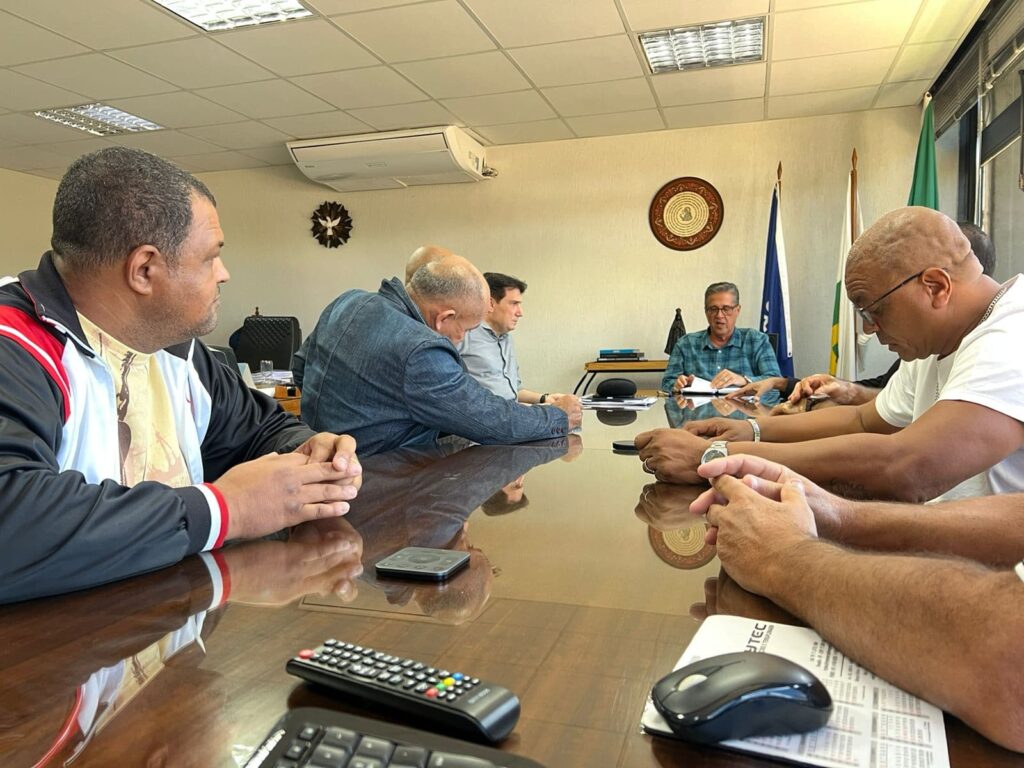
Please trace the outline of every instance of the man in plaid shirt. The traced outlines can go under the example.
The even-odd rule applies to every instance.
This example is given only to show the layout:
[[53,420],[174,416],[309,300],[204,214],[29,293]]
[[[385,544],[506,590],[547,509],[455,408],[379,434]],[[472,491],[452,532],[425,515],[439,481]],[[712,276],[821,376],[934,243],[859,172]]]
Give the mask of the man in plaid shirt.
[[728,281],[710,284],[705,292],[704,305],[709,326],[706,330],[688,334],[679,339],[672,351],[661,386],[664,391],[675,393],[691,385],[695,376],[710,381],[713,388],[718,389],[730,386],[741,386],[755,380],[781,376],[776,357],[767,335],[754,329],[745,328],[737,329],[736,324],[740,309],[738,286]]

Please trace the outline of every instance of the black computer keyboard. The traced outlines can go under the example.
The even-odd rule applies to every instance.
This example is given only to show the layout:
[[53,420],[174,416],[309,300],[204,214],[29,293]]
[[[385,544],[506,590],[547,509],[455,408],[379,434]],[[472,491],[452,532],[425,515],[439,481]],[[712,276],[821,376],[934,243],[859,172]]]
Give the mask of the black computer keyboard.
[[246,768],[404,768],[545,768],[532,760],[454,738],[320,708],[297,708],[289,711],[277,722],[263,742],[246,764]]

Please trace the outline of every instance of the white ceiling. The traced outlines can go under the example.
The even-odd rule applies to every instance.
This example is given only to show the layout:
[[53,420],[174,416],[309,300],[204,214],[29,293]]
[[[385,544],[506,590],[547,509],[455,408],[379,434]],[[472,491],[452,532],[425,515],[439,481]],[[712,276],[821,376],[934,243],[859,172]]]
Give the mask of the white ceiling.
[[[988,0],[304,0],[313,18],[229,32],[206,33],[147,0],[0,0],[0,167],[57,179],[77,155],[115,142],[154,151],[197,173],[289,163],[283,141],[442,124],[463,125],[486,144],[534,142],[914,105],[946,64]],[[636,32],[755,15],[768,15],[766,62],[652,76],[645,65]],[[89,103],[99,100],[165,126],[167,130],[103,140],[36,118],[33,110]]]

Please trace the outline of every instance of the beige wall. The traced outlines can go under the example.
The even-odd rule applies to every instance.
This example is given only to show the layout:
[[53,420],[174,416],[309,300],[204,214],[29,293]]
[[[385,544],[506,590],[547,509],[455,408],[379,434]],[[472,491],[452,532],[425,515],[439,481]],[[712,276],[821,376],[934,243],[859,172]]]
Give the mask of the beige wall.
[[[826,368],[833,284],[851,148],[858,148],[861,197],[865,223],[906,202],[918,133],[919,110],[908,108],[830,116],[558,142],[489,148],[488,161],[501,175],[483,183],[342,194],[309,182],[290,166],[203,175],[217,197],[227,242],[224,255],[233,280],[224,288],[221,325],[210,340],[220,343],[258,305],[265,314],[297,314],[305,333],[311,331],[322,308],[340,292],[353,287],[375,289],[381,278],[401,273],[406,256],[420,243],[439,242],[471,258],[481,269],[509,272],[529,282],[524,317],[515,335],[526,386],[543,391],[566,391],[576,384],[582,365],[602,347],[638,347],[660,358],[675,307],[682,306],[689,331],[703,327],[702,298],[705,285],[724,278],[738,283],[744,299],[740,324],[756,325],[761,288],[768,207],[777,161],[784,163],[783,219],[789,263],[797,372],[809,373]],[[716,239],[700,250],[681,254],[662,247],[651,235],[646,217],[650,200],[663,183],[684,174],[702,177],[717,187],[725,202],[724,224]],[[6,274],[32,266],[47,243],[54,181],[0,170],[0,218],[5,246],[0,264]],[[351,241],[340,249],[324,249],[310,236],[310,214],[325,199],[345,204],[355,221]],[[955,193],[955,157],[940,150],[943,209]],[[656,376],[638,377],[642,386],[655,386]]]
[[52,204],[57,185],[55,181],[8,170],[0,169],[0,269],[0,275],[12,275],[36,265],[40,256],[49,246]]
[[[339,293],[352,287],[375,289],[381,278],[401,273],[405,257],[420,243],[439,242],[472,259],[481,269],[508,272],[528,281],[524,318],[515,334],[525,386],[542,391],[567,391],[577,382],[582,364],[603,347],[639,347],[652,358],[661,356],[675,307],[682,306],[688,330],[703,328],[702,299],[706,284],[724,278],[740,285],[743,301],[742,324],[756,325],[761,290],[768,208],[777,161],[784,164],[783,216],[789,264],[797,373],[809,373],[826,369],[837,253],[851,149],[858,149],[861,200],[866,224],[907,200],[919,127],[919,110],[910,108],[602,138],[489,148],[487,161],[501,172],[496,179],[481,183],[342,194],[309,182],[291,167],[210,174],[203,176],[218,197],[228,245],[224,253],[234,278],[224,291],[222,322],[213,339],[221,342],[257,304],[265,314],[296,314],[308,334],[323,307]],[[688,174],[714,183],[725,201],[724,225],[715,240],[700,250],[679,254],[660,245],[651,235],[646,217],[652,195],[667,181]],[[351,241],[339,249],[324,249],[309,235],[309,215],[325,199],[343,203],[355,220]],[[955,157],[940,156],[944,198],[954,194]],[[641,386],[654,386],[655,376],[640,377]]]

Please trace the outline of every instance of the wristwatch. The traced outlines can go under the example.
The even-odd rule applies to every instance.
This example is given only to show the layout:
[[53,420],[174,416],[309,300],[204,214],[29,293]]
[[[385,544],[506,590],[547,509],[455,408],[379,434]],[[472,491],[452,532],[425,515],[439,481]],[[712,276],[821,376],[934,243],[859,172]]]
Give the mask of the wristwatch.
[[716,440],[711,443],[709,448],[705,450],[702,455],[700,463],[703,464],[719,458],[724,458],[728,456],[728,443],[724,440]]

